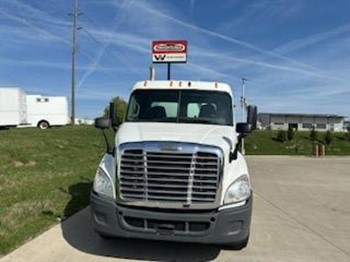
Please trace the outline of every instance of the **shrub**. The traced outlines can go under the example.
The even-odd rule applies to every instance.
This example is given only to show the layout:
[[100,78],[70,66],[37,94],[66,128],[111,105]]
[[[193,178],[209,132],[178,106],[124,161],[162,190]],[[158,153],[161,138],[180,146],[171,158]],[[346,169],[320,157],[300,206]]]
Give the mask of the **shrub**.
[[333,137],[331,131],[328,130],[324,135],[324,140],[326,145],[330,145],[333,139]]
[[287,133],[287,137],[288,141],[289,141],[293,140],[294,136],[294,132],[292,128],[289,128]]
[[314,142],[315,141],[317,140],[318,134],[316,130],[315,131],[315,127],[313,127],[310,131],[310,135],[309,136],[310,140]]
[[277,134],[277,140],[283,143],[284,143],[288,140],[288,136],[286,131],[282,130],[279,130]]
[[350,127],[347,127],[347,131],[348,131],[346,134],[346,140],[349,141],[350,141]]
[[[128,104],[127,103],[124,99],[118,96],[112,99],[112,103],[113,101],[115,103],[115,107],[117,119],[117,126],[119,126],[124,120],[124,119],[127,109]],[[106,118],[109,114],[109,106],[107,106],[104,110],[104,115]]]

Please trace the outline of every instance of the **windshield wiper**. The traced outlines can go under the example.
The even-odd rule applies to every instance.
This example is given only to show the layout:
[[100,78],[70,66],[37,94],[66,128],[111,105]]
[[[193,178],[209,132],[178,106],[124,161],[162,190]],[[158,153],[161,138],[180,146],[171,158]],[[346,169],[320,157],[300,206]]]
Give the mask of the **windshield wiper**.
[[169,119],[155,118],[151,119],[147,118],[148,119],[141,119],[127,120],[130,122],[175,122],[174,119]]
[[219,124],[218,122],[213,119],[207,119],[191,118],[181,118],[180,117],[179,122],[188,123],[197,123],[214,124]]

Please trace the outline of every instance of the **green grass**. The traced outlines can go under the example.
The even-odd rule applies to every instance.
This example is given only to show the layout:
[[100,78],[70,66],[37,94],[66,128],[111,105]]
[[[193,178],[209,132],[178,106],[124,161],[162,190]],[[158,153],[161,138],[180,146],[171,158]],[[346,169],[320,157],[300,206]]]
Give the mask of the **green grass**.
[[[295,132],[293,140],[283,143],[277,140],[277,131],[256,131],[246,137],[245,142],[246,153],[249,155],[302,155],[311,156],[313,152],[313,143],[309,140],[309,136],[310,132],[305,132],[301,131]],[[350,142],[345,140],[345,133],[332,133],[333,140],[331,144],[326,146],[326,155],[350,155]],[[317,143],[321,145],[324,143],[324,132],[318,132],[318,139]]]
[[92,127],[83,126],[65,127],[42,130],[29,128],[23,129],[0,130],[0,254],[4,254],[49,228],[57,222],[70,216],[79,210],[88,205],[90,191],[95,171],[105,148],[104,142],[100,132]]
[[[0,130],[0,255],[7,253],[27,241],[88,205],[89,199],[89,194],[97,165],[105,151],[105,144],[100,131],[92,127],[85,126],[67,127],[42,130],[30,128],[20,129]],[[253,133],[246,138],[246,148],[247,154],[264,155],[311,155],[312,149],[312,143],[308,140],[309,132],[298,132],[293,140],[284,144],[275,140],[277,133],[270,131],[258,131]],[[327,149],[328,153],[334,155],[350,155],[350,142],[344,140],[345,134],[333,134],[334,138],[332,143]],[[323,134],[319,133],[319,137],[323,139]]]

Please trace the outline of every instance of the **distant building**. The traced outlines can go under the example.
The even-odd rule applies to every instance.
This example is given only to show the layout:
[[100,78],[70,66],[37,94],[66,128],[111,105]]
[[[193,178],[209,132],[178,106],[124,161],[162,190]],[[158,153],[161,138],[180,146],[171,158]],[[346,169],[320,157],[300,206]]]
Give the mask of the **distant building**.
[[328,131],[326,130],[335,131],[343,131],[344,125],[344,116],[323,114],[319,114],[283,113],[259,113],[258,118],[259,123],[262,129],[281,130],[288,130],[290,127],[294,130],[307,131],[314,127],[316,130],[323,131]]
[[350,127],[350,121],[348,120],[349,121],[344,121],[344,130],[347,131]]
[[93,119],[83,118],[75,118],[75,124],[78,125],[94,125],[94,121]]

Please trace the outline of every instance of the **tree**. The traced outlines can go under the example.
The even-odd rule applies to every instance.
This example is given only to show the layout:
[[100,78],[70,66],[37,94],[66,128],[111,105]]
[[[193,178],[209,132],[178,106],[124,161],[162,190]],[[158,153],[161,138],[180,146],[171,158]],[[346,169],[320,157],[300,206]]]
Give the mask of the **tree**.
[[[127,106],[127,102],[122,98],[118,96],[114,98],[113,97],[112,101],[115,105],[117,118],[117,126],[119,126],[124,120],[126,114]],[[104,116],[109,116],[109,104],[104,110]]]
[[294,133],[293,128],[289,128],[287,134],[288,141],[289,141],[293,140],[294,136]]
[[310,133],[309,137],[311,141],[315,142],[317,140],[318,134],[316,130],[315,131],[315,127],[312,127],[310,131]]
[[350,141],[350,126],[347,127],[346,140],[349,141]]
[[333,138],[332,134],[330,130],[328,130],[324,135],[324,140],[326,144],[326,145],[330,145],[333,139]]
[[286,131],[284,130],[279,130],[277,134],[277,140],[283,143],[284,143],[288,140],[288,136]]

